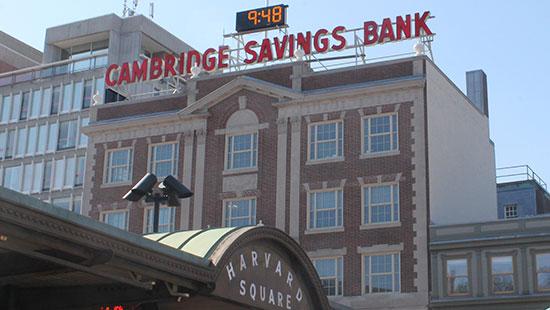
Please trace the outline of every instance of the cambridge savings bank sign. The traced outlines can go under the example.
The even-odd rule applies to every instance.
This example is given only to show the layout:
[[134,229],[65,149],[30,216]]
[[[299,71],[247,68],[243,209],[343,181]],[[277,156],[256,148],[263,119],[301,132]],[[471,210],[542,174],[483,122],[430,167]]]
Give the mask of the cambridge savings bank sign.
[[[189,75],[192,67],[200,67],[202,71],[209,72],[229,68],[229,46],[221,46],[217,48],[209,48],[202,52],[194,50],[182,52],[178,55],[166,54],[163,58],[157,57],[135,61],[131,63],[112,64],[108,67],[105,77],[105,84],[110,87],[164,78],[178,75],[182,76]],[[315,31],[308,31],[304,33],[288,34],[281,37],[266,38],[261,41],[251,40],[244,43],[245,64],[251,65],[291,58],[295,55],[295,50],[301,50],[305,56],[315,53],[322,53],[334,51],[340,51],[351,47],[343,34],[347,31],[345,26],[337,26],[330,30],[322,28]],[[434,35],[427,24],[430,14],[429,10],[425,12],[398,16],[394,19],[385,17],[380,24],[374,21],[365,21],[362,30],[364,46],[368,46]],[[253,10],[237,13],[237,29],[239,25],[239,14],[242,13],[257,24],[272,22],[278,17],[283,24],[286,17],[282,18],[276,14],[275,10],[280,7],[286,9],[286,6],[281,5],[257,10]],[[259,17],[265,17],[262,21]]]

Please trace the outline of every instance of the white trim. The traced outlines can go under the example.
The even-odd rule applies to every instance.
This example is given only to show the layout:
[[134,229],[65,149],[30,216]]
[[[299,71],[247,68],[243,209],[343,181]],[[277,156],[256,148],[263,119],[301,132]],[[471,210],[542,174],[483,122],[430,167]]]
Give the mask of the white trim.
[[[119,186],[127,183],[131,184],[132,180],[133,171],[134,157],[134,150],[133,145],[129,147],[125,147],[109,149],[105,149],[104,160],[104,164],[103,185],[114,185]],[[109,157],[111,153],[119,151],[129,150],[130,151],[127,164],[128,168],[128,176],[129,180],[118,182],[112,182],[108,179],[110,179],[110,161]]]
[[[374,294],[378,295],[383,294],[381,295],[397,294],[401,293],[402,271],[401,265],[402,261],[401,256],[402,249],[398,251],[371,252],[367,252],[361,253],[361,295],[369,295]],[[387,275],[391,275],[392,279],[392,292],[387,292],[383,293],[377,292],[372,293],[372,256],[386,256],[391,254],[391,273],[388,272],[384,273],[377,273],[377,275],[382,274]],[[365,268],[369,268],[369,292],[365,292]],[[395,258],[396,254],[399,258],[399,270],[398,273],[395,269]],[[399,273],[399,289],[396,289],[395,275]],[[365,266],[365,257],[369,257],[369,266]]]
[[[235,227],[233,226],[227,226],[226,223],[228,219],[226,217],[227,210],[227,206],[230,202],[239,201],[247,201],[248,212],[248,216],[235,217],[231,216],[231,221],[234,219],[242,219],[246,218],[250,221],[248,225],[254,225],[258,222],[257,215],[257,197],[253,196],[247,196],[243,197],[225,199],[221,202],[223,203],[222,212],[222,227]],[[253,218],[252,213],[255,213]]]
[[[329,296],[344,296],[344,274],[345,276],[344,267],[344,257],[340,255],[341,256],[334,256],[316,257],[311,259],[312,264],[316,270],[320,280],[327,279],[335,279],[335,295],[326,295]],[[335,277],[328,277],[324,278],[320,276],[316,266],[315,262],[320,260],[333,260],[334,264],[335,272]],[[339,285],[340,278],[342,283]]]
[[[400,226],[401,219],[400,186],[399,182],[376,182],[378,183],[361,184],[361,229],[378,228],[382,228],[381,224],[382,225],[393,227],[395,227],[395,225]],[[379,222],[373,223],[372,219],[370,199],[372,197],[371,190],[374,187],[382,187],[385,186],[390,186],[390,214],[391,220],[388,222]],[[396,203],[394,200],[395,193],[394,192],[394,186],[396,186],[397,194],[397,204],[398,208],[397,221],[394,220],[395,216],[394,204]],[[365,189],[369,189],[369,201],[368,206],[366,206],[365,195]],[[365,223],[365,208],[368,212],[368,221],[369,222]]]
[[[344,191],[343,187],[336,187],[332,188],[327,188],[312,190],[307,191],[307,204],[306,227],[305,234],[309,234],[331,232],[337,232],[344,231],[344,199]],[[312,194],[323,193],[328,193],[333,191],[335,194],[335,207],[329,210],[334,210],[335,214],[335,226],[325,227],[314,227],[312,229],[310,225],[312,220],[310,217],[312,205],[311,196]],[[342,211],[341,224],[338,224],[339,216],[339,210],[338,206],[339,200],[339,192],[341,192],[342,199],[341,200],[341,207]],[[318,210],[314,210],[314,215],[316,216]]]
[[[399,154],[400,149],[399,144],[399,117],[398,112],[390,112],[386,113],[369,114],[361,117],[361,147],[360,158],[367,158],[385,156],[390,156],[394,155]],[[373,152],[369,149],[365,151],[365,138],[367,133],[365,131],[365,122],[369,123],[368,124],[369,132],[368,136],[369,140],[369,145],[371,140],[370,127],[370,120],[374,118],[384,117],[385,116],[389,116],[390,124],[389,123],[390,129],[389,133],[377,134],[378,135],[390,135],[390,150],[378,152]],[[396,126],[397,130],[394,133],[393,126],[393,118],[394,114],[396,117]],[[395,133],[397,137],[396,140],[398,141],[393,141],[393,134]],[[396,148],[393,149],[394,144],[396,144]]]
[[179,153],[179,141],[175,140],[175,141],[162,142],[154,143],[150,143],[148,146],[147,167],[147,171],[152,173],[156,175],[160,178],[157,174],[156,170],[156,166],[154,167],[152,166],[158,163],[158,161],[153,161],[154,154],[153,149],[158,146],[168,145],[172,145],[172,155],[170,160],[163,160],[162,163],[170,161],[173,170],[169,173],[176,178],[178,177]]
[[[336,119],[316,122],[308,123],[307,128],[307,153],[306,164],[325,163],[323,162],[344,161],[345,137],[345,130],[344,123],[343,119]],[[315,134],[317,131],[317,127],[321,125],[327,125],[330,124],[336,124],[335,129],[335,134],[336,136],[334,140],[322,140],[325,142],[335,142],[336,156],[319,159],[315,146],[315,155],[313,159],[311,159],[312,152],[311,147],[312,142],[311,129],[313,127],[315,127]],[[341,151],[339,147],[340,141],[339,140],[340,130],[341,132],[341,146],[342,144]],[[319,141],[316,140],[313,145],[318,146]],[[341,127],[337,125],[340,123]]]
[[[249,132],[240,132],[236,134],[229,134],[225,136],[224,169],[224,173],[226,174],[254,169],[257,169],[258,165],[259,149],[259,131],[251,131]],[[250,142],[251,146],[249,149],[242,151],[237,151],[239,153],[246,153],[250,152],[251,160],[251,166],[237,168],[233,168],[234,164],[234,156],[236,151],[234,150],[234,137],[240,136],[244,136],[246,135],[250,136]],[[229,139],[232,138],[231,148],[231,160],[228,159],[229,151]],[[230,163],[231,163],[231,167],[228,167]]]
[[[159,231],[161,226],[160,219],[160,214],[161,210],[166,209],[170,209],[170,223],[167,224],[169,228],[168,232],[172,232],[175,231],[176,227],[175,218],[176,220],[176,207],[166,206],[160,206],[159,211]],[[154,206],[146,206],[146,207],[142,209],[144,210],[142,228],[143,234],[146,234],[153,233],[153,226],[151,227],[151,231],[149,232],[147,231],[149,216],[149,212],[154,210]],[[164,226],[166,226],[165,223]]]

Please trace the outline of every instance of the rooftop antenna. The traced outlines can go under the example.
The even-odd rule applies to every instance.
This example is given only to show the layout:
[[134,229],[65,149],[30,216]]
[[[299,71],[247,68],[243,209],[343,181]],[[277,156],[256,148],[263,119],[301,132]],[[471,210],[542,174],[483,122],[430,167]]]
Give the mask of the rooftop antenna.
[[149,15],[152,20],[154,17],[154,3],[152,2],[150,2],[150,10]]
[[138,0],[133,0],[132,3],[132,8],[128,7],[127,2],[127,0],[124,0],[123,7],[123,17],[127,17],[134,16],[137,10],[138,2]]

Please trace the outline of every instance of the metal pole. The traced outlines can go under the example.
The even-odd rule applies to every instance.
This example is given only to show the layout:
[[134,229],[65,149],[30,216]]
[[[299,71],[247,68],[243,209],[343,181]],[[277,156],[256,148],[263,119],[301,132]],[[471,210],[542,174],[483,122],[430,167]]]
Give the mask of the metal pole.
[[154,202],[154,207],[153,226],[153,231],[154,233],[158,233],[159,220],[160,206],[161,195],[157,193],[155,193],[153,198]]

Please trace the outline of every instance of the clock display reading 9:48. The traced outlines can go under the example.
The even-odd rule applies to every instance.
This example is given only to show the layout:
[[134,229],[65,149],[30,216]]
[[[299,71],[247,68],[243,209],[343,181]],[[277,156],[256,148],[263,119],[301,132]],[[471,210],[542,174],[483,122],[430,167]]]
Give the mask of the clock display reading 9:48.
[[246,32],[261,29],[278,27],[286,25],[286,11],[287,5],[276,5],[267,7],[238,12],[236,16],[236,32]]

